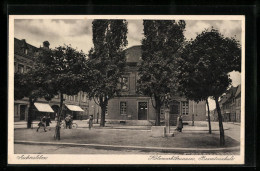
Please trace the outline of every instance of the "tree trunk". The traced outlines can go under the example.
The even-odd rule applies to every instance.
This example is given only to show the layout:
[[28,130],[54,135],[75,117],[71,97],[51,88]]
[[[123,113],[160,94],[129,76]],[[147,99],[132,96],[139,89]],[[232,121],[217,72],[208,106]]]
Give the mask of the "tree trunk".
[[100,125],[101,127],[105,127],[105,115],[106,109],[106,105],[104,103],[100,106],[101,108],[101,118]]
[[209,130],[209,134],[213,133],[212,132],[211,127],[211,122],[210,115],[209,106],[208,99],[206,99],[206,101],[208,112],[208,118]]
[[225,141],[224,132],[222,118],[221,112],[218,100],[218,97],[215,97],[216,108],[218,113],[219,126],[220,136],[220,146],[224,146],[225,145]]
[[156,104],[156,119],[155,126],[160,126],[160,112],[161,106]]
[[63,109],[63,100],[64,102],[63,98],[63,94],[61,92],[60,94],[60,107],[58,113],[58,118],[55,131],[55,138],[56,140],[60,140],[60,126],[61,116]]
[[32,98],[29,98],[29,102],[28,117],[27,124],[27,128],[31,128],[32,122],[32,117],[33,109],[32,111],[33,107],[33,104],[34,106]]

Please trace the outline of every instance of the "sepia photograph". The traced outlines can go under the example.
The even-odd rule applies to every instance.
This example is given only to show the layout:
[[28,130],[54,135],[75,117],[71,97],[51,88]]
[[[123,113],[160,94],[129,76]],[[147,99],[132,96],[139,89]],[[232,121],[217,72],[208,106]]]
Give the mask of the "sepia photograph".
[[9,65],[8,82],[8,164],[15,164],[244,164],[245,140],[245,101],[245,17],[241,15],[212,16],[204,15],[132,15],[9,15],[9,52],[8,61]]

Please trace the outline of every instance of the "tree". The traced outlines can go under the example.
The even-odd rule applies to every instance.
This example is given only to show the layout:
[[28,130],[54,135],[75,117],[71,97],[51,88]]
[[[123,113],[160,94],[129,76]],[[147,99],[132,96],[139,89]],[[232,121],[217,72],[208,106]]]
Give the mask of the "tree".
[[225,143],[224,132],[221,112],[219,104],[219,97],[224,93],[225,93],[231,83],[231,79],[229,77],[229,73],[233,71],[241,71],[241,47],[239,43],[236,39],[232,38],[224,37],[217,29],[212,28],[210,31],[206,30],[201,33],[202,34],[197,35],[196,39],[189,42],[182,54],[179,63],[180,74],[179,77],[182,81],[180,83],[183,87],[184,92],[186,96],[191,97],[198,99],[206,99],[211,96],[215,101],[218,114],[219,125],[220,135],[220,145],[224,147]]
[[85,73],[87,65],[86,64],[86,55],[82,51],[78,51],[70,46],[66,45],[60,46],[52,50],[42,50],[37,60],[37,71],[41,74],[42,84],[46,86],[50,95],[58,95],[59,93],[60,99],[60,107],[58,113],[58,121],[56,127],[55,134],[55,138],[60,141],[60,122],[63,111],[63,105],[64,97],[63,99],[64,94],[71,95],[75,95],[84,88],[86,88],[89,84],[83,85],[83,80],[86,84],[86,78],[85,80],[86,75]]
[[91,67],[89,73],[90,77],[92,77],[90,85],[91,88],[87,90],[89,97],[94,99],[97,104],[101,107],[101,117],[100,126],[105,126],[105,114],[108,102],[108,100],[119,94],[120,90],[119,81],[120,78],[124,72],[126,62],[124,49],[127,44],[127,24],[126,20],[95,20],[92,22],[93,36],[93,40],[94,48],[91,49],[89,53],[89,66]]
[[[144,37],[142,41],[142,60],[141,64],[139,68],[139,74],[140,78],[138,81],[138,91],[142,94],[150,96],[152,100],[152,104],[156,111],[156,120],[155,125],[158,126],[160,125],[160,109],[164,103],[166,94],[176,95],[175,91],[178,83],[177,83],[175,78],[176,70],[176,57],[182,48],[185,38],[183,34],[186,25],[185,21],[181,20],[177,22],[174,20],[143,20],[144,30]],[[153,102],[154,99],[155,105]]]
[[[187,49],[191,46],[187,45],[181,56],[178,60],[178,64],[179,64],[178,68],[179,72],[177,76],[179,85],[178,89],[180,93],[186,97],[187,99],[195,101],[195,102],[206,101],[206,102],[208,113],[209,134],[211,134],[211,128],[210,115],[208,99],[210,95],[210,90],[207,84],[207,80],[208,80],[206,77],[207,75],[204,76],[203,74],[208,74],[205,72],[200,73],[198,72],[190,72],[190,69],[196,67],[197,63],[193,61],[193,58],[189,58],[189,56],[186,52],[190,53],[192,49]],[[208,66],[203,66],[206,67]]]
[[33,112],[33,108],[34,104],[38,99],[43,97],[47,100],[49,100],[53,97],[51,95],[47,93],[49,91],[43,85],[37,71],[36,73],[34,69],[33,69],[26,73],[18,73],[18,72],[14,74],[14,99],[17,100],[25,98],[23,97],[28,97],[29,99],[28,119],[27,120],[27,128],[31,128]]

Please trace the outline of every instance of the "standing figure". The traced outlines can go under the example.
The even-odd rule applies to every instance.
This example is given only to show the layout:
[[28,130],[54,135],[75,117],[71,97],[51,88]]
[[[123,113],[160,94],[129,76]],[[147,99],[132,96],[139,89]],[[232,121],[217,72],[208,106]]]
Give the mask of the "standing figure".
[[43,127],[45,132],[46,132],[46,118],[44,115],[41,119],[39,125],[38,123],[37,133],[39,129],[41,127]]
[[46,119],[46,129],[48,126],[50,131],[50,126],[51,120],[49,114]]
[[176,130],[180,132],[182,132],[183,124],[182,117],[181,113],[177,118],[177,126]]
[[58,119],[58,115],[59,114],[55,113],[55,120],[57,123]]
[[90,130],[92,126],[93,128],[93,115],[90,115],[89,120],[89,128]]

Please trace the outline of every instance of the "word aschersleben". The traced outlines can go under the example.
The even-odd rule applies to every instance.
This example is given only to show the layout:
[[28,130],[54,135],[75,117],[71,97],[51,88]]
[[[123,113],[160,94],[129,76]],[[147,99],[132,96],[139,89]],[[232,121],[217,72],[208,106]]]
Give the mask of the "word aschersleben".
[[42,155],[33,156],[29,155],[20,155],[22,156],[17,156],[18,159],[23,160],[28,160],[32,159],[37,160],[45,160],[49,157],[45,157]]

